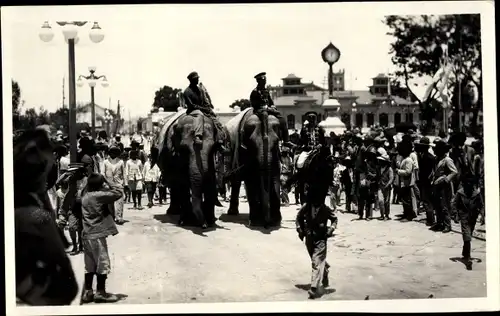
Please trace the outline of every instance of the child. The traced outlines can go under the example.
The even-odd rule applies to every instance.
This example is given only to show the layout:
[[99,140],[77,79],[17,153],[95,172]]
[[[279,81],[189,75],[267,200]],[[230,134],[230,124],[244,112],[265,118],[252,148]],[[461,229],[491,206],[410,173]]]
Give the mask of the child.
[[130,158],[127,162],[125,167],[126,181],[128,181],[128,185],[131,192],[133,204],[134,204],[133,208],[141,210],[142,208],[141,204],[142,194],[143,167],[142,163],[138,157],[138,153],[136,150],[132,150],[129,156]]
[[[296,220],[296,227],[300,240],[306,239],[306,246],[312,262],[312,268],[311,287],[308,293],[310,299],[318,298],[321,294],[320,288],[321,284],[325,288],[329,286],[328,274],[330,265],[326,262],[327,248],[327,238],[332,237],[337,225],[338,220],[333,210],[323,203],[315,203],[315,205],[306,202],[299,211]],[[332,226],[327,227],[327,220],[331,220]]]
[[379,174],[379,185],[377,195],[377,200],[379,207],[381,216],[379,220],[390,220],[390,200],[392,185],[394,178],[393,170],[392,170],[390,158],[387,154],[378,157],[380,169]]
[[484,211],[484,202],[480,190],[475,187],[476,179],[472,176],[467,176],[462,178],[462,186],[457,192],[452,201],[452,212],[455,224],[460,222],[461,226],[462,234],[464,245],[463,243],[462,257],[465,262],[467,270],[472,270],[471,249],[471,239],[479,214]]
[[[124,203],[130,203],[131,201],[131,194],[130,190],[128,186],[128,181],[126,177],[124,177]],[[129,157],[130,156],[126,148],[124,151],[122,151],[121,157],[120,157],[125,167]]]
[[359,177],[359,193],[358,210],[359,220],[363,219],[363,214],[366,220],[368,221],[372,219],[372,205],[375,201],[375,195],[377,191],[378,184],[377,173],[376,156],[377,152],[374,146],[370,146],[363,155],[364,155],[363,160],[361,163]]
[[[97,303],[114,302],[118,300],[116,296],[106,292],[106,282],[107,276],[110,272],[110,261],[107,242],[107,236],[119,234],[112,216],[107,205],[113,203],[122,197],[122,193],[121,189],[118,185],[107,182],[103,176],[94,172],[88,178],[86,191],[83,195],[82,200],[83,234],[85,274],[85,287],[82,297],[82,303],[88,303],[93,301]],[[94,274],[97,279],[97,290],[94,296],[93,287]],[[104,184],[108,185],[109,189],[104,188]]]
[[415,184],[414,169],[414,164],[413,159],[409,156],[412,152],[412,148],[411,144],[405,142],[401,142],[398,146],[399,152],[403,159],[397,169],[397,173],[399,177],[400,185],[400,189],[399,193],[403,206],[403,214],[402,221],[404,222],[411,221],[418,216],[417,215],[413,206],[412,193],[412,189]]
[[144,180],[146,185],[148,200],[148,207],[151,208],[153,204],[154,195],[156,191],[157,184],[159,180],[160,176],[160,170],[158,166],[156,161],[156,157],[150,154],[147,161],[144,166]]
[[340,196],[341,180],[342,172],[345,167],[338,163],[339,156],[337,151],[334,162],[333,178],[333,180],[332,184],[330,188],[330,205],[333,210],[336,211],[338,206],[340,205]]
[[[109,158],[104,161],[103,168],[103,174],[107,181],[121,188],[123,188],[125,181],[125,167],[123,161],[119,157],[121,153],[119,148],[117,146],[113,146],[108,150]],[[115,217],[115,222],[120,225],[124,224],[123,215],[123,207],[124,201],[123,197],[114,202],[113,206]]]

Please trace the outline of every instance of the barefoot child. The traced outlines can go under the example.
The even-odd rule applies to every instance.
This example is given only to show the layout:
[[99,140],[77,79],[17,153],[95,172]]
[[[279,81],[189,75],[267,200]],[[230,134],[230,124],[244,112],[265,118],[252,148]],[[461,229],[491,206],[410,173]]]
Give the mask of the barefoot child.
[[[121,187],[114,183],[110,183],[100,174],[93,173],[88,177],[86,189],[82,197],[83,235],[85,274],[85,287],[82,297],[82,303],[88,303],[92,301],[98,303],[113,302],[117,301],[117,297],[106,292],[106,282],[107,276],[110,272],[110,260],[108,251],[107,240],[107,236],[119,234],[114,219],[114,215],[109,212],[108,204],[114,203],[122,197]],[[93,287],[94,274],[97,279],[97,290],[94,296]],[[110,188],[105,188],[105,184]]]

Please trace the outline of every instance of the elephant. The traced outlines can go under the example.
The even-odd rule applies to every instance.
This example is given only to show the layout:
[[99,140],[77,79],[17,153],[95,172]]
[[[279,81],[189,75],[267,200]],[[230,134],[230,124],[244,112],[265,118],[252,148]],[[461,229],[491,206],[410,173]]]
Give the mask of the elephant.
[[267,227],[280,225],[281,221],[280,202],[280,163],[279,140],[279,122],[277,118],[264,112],[263,121],[267,119],[267,124],[262,124],[258,116],[253,112],[253,108],[249,108],[232,119],[226,125],[230,137],[232,156],[229,163],[233,173],[230,178],[231,188],[230,206],[227,215],[239,215],[239,194],[242,180],[244,181],[250,211],[249,218],[249,225]]
[[[200,226],[204,228],[214,225],[216,221],[215,214],[215,206],[217,198],[214,158],[215,145],[214,136],[215,127],[213,121],[196,110],[187,115],[183,109],[174,115],[163,127],[158,141],[159,153],[159,166],[162,172],[162,177],[165,185],[170,188],[171,202],[166,214],[171,215],[180,214],[179,225],[187,225]],[[202,144],[198,145],[194,143],[193,123],[195,115],[202,115],[204,131]]]

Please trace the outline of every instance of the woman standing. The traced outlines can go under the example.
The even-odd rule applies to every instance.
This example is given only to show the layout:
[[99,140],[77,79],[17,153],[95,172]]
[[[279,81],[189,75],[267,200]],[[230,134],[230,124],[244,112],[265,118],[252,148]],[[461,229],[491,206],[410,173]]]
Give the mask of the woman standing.
[[130,159],[126,162],[125,171],[126,176],[125,178],[128,182],[128,186],[131,192],[133,204],[134,204],[133,208],[136,209],[142,210],[141,201],[142,197],[143,183],[143,166],[141,161],[138,157],[138,153],[137,150],[131,150],[129,156]]
[[124,194],[123,190],[125,182],[125,166],[123,161],[120,157],[121,151],[117,146],[113,146],[108,150],[109,158],[104,161],[103,166],[103,173],[106,180],[108,182],[120,189],[122,193],[122,197],[114,202],[114,208],[115,222],[120,225],[124,224],[123,216]]
[[147,193],[148,199],[148,206],[150,209],[153,205],[154,195],[156,191],[157,184],[159,180],[160,176],[160,170],[157,163],[156,155],[148,154],[148,160],[144,166],[144,179],[146,186]]

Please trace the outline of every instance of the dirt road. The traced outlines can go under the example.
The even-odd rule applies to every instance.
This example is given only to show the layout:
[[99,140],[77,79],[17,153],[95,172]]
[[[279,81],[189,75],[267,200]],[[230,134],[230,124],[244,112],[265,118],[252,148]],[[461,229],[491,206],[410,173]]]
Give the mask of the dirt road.
[[[224,215],[228,206],[217,209],[218,227],[202,234],[198,229],[176,227],[177,218],[169,218],[164,215],[166,207],[157,206],[139,211],[126,208],[124,218],[129,221],[119,228],[120,233],[108,240],[113,271],[109,278],[107,289],[113,293],[122,294],[123,299],[116,304],[146,304],[200,302],[233,302],[306,300],[310,281],[310,261],[305,248],[297,236],[293,222],[299,206],[294,205],[282,209],[283,225],[279,230],[267,231],[247,227],[248,211],[246,202],[241,202],[240,207],[241,214],[237,217]],[[425,225],[418,222],[402,223],[396,220],[388,221],[357,221],[355,215],[339,213],[339,224],[336,234],[328,243],[328,261],[332,267],[330,273],[330,289],[320,300],[402,299],[435,297],[440,298],[479,297],[486,296],[485,241],[474,239],[472,243],[472,253],[476,260],[472,271],[467,271],[462,263],[456,260],[460,257],[462,241],[460,233],[441,234],[429,231]],[[75,270],[83,284],[83,254],[72,257]],[[402,206],[392,205],[392,215],[402,213]]]

